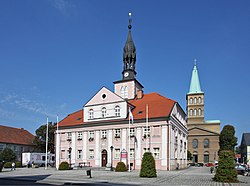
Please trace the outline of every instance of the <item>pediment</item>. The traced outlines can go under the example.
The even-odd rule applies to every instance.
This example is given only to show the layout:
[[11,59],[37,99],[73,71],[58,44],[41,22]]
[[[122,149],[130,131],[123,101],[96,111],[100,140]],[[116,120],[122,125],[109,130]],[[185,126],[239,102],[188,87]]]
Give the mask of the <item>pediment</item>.
[[189,128],[188,131],[190,136],[193,135],[218,135],[220,134],[216,132],[208,129],[206,128],[195,126],[196,127]]
[[84,105],[84,107],[89,106],[97,105],[101,104],[105,104],[117,102],[125,102],[125,100],[105,87],[103,87]]

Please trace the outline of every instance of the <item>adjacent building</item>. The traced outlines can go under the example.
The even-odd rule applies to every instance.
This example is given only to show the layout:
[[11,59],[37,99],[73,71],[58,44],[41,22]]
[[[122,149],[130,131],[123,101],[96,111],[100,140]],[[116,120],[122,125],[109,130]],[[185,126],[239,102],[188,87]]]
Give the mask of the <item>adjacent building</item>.
[[136,49],[132,37],[131,31],[132,27],[130,18],[128,28],[128,36],[123,51],[123,62],[122,79],[114,82],[114,92],[105,87],[103,87],[79,110],[70,114],[65,118],[59,122],[59,129],[57,136],[56,155],[57,153],[56,163],[57,167],[61,162],[66,161],[73,165],[80,165],[96,167],[115,167],[118,162],[123,161],[127,166],[131,166],[131,169],[140,169],[142,159],[144,152],[148,151],[152,152],[156,162],[156,169],[161,170],[172,170],[178,168],[184,168],[187,164],[187,146],[188,132],[185,118],[186,114],[177,102],[155,92],[147,94],[143,92],[143,86],[136,78]]
[[241,157],[243,161],[242,162],[249,164],[250,164],[250,133],[243,133],[241,141],[240,148]]
[[190,87],[189,91],[186,96],[187,104],[187,123],[189,136],[188,139],[188,149],[191,153],[193,157],[193,162],[198,163],[212,163],[216,160],[218,160],[219,141],[220,129],[220,120],[204,120],[204,108],[205,106],[204,93],[201,89],[196,62],[193,68],[191,80]]
[[6,148],[10,148],[11,149],[15,152],[17,159],[15,160],[20,161],[21,161],[23,151],[24,152],[31,152],[33,151],[35,146],[34,146],[33,142],[35,137],[31,133],[26,130],[22,128],[16,128],[5,126],[0,125],[0,152]]

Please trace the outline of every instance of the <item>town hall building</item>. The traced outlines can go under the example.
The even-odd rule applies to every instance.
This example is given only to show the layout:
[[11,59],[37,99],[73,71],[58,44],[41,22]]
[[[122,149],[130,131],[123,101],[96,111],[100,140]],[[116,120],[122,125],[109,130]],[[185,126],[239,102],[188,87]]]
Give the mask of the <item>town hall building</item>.
[[79,110],[70,114],[59,122],[58,139],[56,146],[56,152],[57,156],[56,161],[57,167],[61,162],[66,161],[73,166],[81,165],[95,167],[116,167],[118,162],[123,161],[126,165],[132,169],[140,169],[144,152],[150,151],[155,159],[157,170],[173,170],[187,167],[187,154],[188,132],[185,113],[177,101],[168,98],[156,92],[145,94],[143,90],[143,86],[136,78],[136,49],[132,37],[131,31],[132,27],[130,18],[129,20],[127,40],[123,50],[123,60],[122,79],[114,82],[114,91],[107,88],[103,87]]

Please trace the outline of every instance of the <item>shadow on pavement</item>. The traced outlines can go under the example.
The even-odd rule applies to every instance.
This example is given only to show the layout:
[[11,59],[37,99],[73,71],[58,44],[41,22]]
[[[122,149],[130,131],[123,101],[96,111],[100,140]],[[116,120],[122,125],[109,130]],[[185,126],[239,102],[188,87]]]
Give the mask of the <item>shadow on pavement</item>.
[[43,175],[27,176],[18,176],[4,177],[0,178],[0,185],[52,185],[50,184],[40,184],[35,182],[46,179],[46,178],[51,175],[50,174],[48,175]]

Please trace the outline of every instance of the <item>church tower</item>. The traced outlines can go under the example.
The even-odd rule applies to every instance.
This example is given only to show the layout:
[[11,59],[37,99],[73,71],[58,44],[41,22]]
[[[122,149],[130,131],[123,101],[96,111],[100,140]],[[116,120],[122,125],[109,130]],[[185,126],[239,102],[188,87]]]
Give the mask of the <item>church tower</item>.
[[204,123],[204,93],[201,89],[198,73],[198,72],[196,64],[196,59],[195,62],[192,72],[192,75],[191,80],[190,87],[189,91],[186,96],[187,104],[187,124],[202,123]]
[[129,13],[128,35],[123,51],[123,63],[122,80],[121,80],[114,82],[114,92],[121,97],[125,99],[134,99],[137,95],[137,98],[141,98],[143,95],[143,87],[136,79],[136,72],[135,68],[136,60],[136,49],[133,41],[131,32],[132,28],[132,22],[131,13]]

